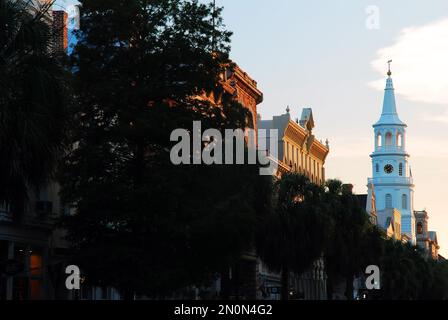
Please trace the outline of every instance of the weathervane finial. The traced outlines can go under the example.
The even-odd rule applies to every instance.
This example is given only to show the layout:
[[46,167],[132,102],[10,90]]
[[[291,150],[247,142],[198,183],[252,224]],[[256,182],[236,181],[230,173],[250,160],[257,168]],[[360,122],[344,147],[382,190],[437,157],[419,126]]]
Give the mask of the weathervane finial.
[[388,70],[387,75],[390,77],[392,73],[391,72],[390,65],[392,61],[393,60],[390,60],[386,63],[388,63]]

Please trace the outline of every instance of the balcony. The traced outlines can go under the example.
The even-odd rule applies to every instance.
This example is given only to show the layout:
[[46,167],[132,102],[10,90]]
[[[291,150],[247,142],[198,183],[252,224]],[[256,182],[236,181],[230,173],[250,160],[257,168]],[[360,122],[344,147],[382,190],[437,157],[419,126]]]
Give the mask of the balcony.
[[20,221],[14,219],[14,216],[9,204],[4,202],[0,202],[0,223],[17,223],[21,225],[43,228],[47,229],[52,227],[54,223],[55,216],[53,212],[53,203],[49,201],[36,201],[34,204],[34,211],[26,211]]
[[383,146],[379,147],[376,147],[374,153],[406,153],[405,148],[402,146]]
[[411,177],[394,176],[396,177],[383,177],[369,178],[368,181],[369,186],[372,182],[374,184],[372,185],[383,184],[404,185],[413,185],[413,178]]

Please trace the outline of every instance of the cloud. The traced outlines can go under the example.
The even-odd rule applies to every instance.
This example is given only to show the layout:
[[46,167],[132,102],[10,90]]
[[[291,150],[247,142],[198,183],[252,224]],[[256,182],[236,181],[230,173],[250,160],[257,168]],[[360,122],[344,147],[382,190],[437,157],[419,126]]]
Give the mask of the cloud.
[[[392,70],[396,92],[407,100],[435,104],[448,105],[448,22],[448,18],[447,18],[425,25],[418,27],[413,27],[402,29],[394,44],[388,47],[382,48],[378,50],[376,58],[371,62],[372,67],[377,71],[384,75],[386,71],[386,63],[389,59],[393,59]],[[380,80],[369,83],[374,88],[384,90],[384,77]]]
[[424,113],[423,118],[425,121],[433,122],[444,123],[448,124],[448,112],[444,113],[446,114],[434,115],[425,114]]

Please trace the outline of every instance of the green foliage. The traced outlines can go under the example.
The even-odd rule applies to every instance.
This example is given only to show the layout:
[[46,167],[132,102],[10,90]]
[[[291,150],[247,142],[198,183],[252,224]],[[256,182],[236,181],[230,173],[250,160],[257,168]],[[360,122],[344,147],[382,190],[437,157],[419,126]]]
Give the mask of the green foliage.
[[381,289],[379,295],[380,299],[389,300],[415,300],[444,299],[448,299],[448,264],[444,261],[436,261],[429,259],[425,259],[425,253],[421,248],[392,240],[385,241],[385,252],[382,258],[380,267],[382,276],[381,281]]
[[432,275],[433,275],[431,284],[430,289],[427,293],[427,296],[423,297],[425,299],[431,299],[448,300],[448,261],[429,261],[430,267],[432,271]]
[[51,50],[52,34],[47,16],[48,6],[33,8],[31,2],[22,0],[14,1],[0,0],[0,159],[0,201],[9,202],[16,217],[19,221],[24,209],[24,204],[31,189],[40,187],[51,178],[58,158],[63,148],[66,112],[64,98],[65,93],[63,68]]
[[[211,6],[192,1],[168,0],[125,1],[121,0],[84,0],[79,34],[79,42],[74,50],[73,65],[76,93],[75,97],[73,139],[76,146],[64,159],[64,167],[61,172],[62,194],[65,201],[74,205],[77,214],[62,221],[75,252],[74,259],[87,274],[87,280],[92,283],[112,285],[126,292],[132,291],[155,297],[166,297],[176,290],[191,285],[206,284],[216,272],[239,257],[251,244],[259,210],[266,208],[264,192],[269,192],[269,181],[259,176],[257,166],[241,165],[172,165],[169,156],[171,146],[170,135],[174,129],[183,128],[192,131],[192,121],[201,120],[202,129],[246,128],[251,122],[250,113],[223,93],[219,83],[219,74],[228,63],[229,33],[222,27],[219,8],[214,14]],[[211,92],[223,102],[218,106],[197,97]],[[215,14],[215,29],[211,16]]]
[[326,271],[329,277],[327,281],[329,293],[331,294],[333,283],[339,279],[344,279],[346,283],[346,295],[349,300],[353,297],[353,290],[352,285],[354,277],[362,276],[367,265],[379,265],[381,274],[381,290],[370,292],[371,298],[389,300],[442,299],[447,298],[448,282],[447,266],[446,262],[438,262],[425,258],[425,254],[421,248],[390,239],[386,240],[384,232],[370,223],[364,208],[360,207],[354,195],[339,180],[328,180],[327,185],[326,201],[329,206],[328,214],[332,222],[333,229],[324,254],[326,265]]
[[326,199],[328,219],[332,221],[332,230],[328,244],[325,250],[325,260],[326,270],[329,277],[330,290],[328,290],[331,298],[333,282],[343,278],[347,284],[347,290],[346,295],[348,299],[352,299],[353,292],[352,287],[354,277],[359,275],[364,272],[366,266],[378,260],[381,254],[382,249],[380,233],[378,229],[370,224],[368,215],[363,207],[359,203],[356,197],[346,185],[343,185],[341,181],[335,180],[329,180],[326,184],[327,188]]
[[[294,173],[287,173],[276,183],[275,196],[272,210],[266,214],[259,223],[257,241],[257,252],[261,259],[272,271],[282,271],[284,288],[288,282],[287,276],[290,271],[300,274],[308,269],[322,254],[327,236],[328,225],[322,208],[324,189],[313,183],[305,176]],[[283,293],[284,298],[288,295],[285,289]]]

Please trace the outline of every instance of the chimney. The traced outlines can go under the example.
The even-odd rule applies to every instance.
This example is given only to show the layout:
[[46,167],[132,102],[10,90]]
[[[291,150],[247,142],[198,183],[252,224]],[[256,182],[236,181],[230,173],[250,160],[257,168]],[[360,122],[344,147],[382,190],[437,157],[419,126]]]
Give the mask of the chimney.
[[66,54],[68,45],[68,32],[67,28],[68,16],[66,12],[62,10],[58,10],[56,11],[52,11],[52,15],[53,17],[52,21],[53,39],[53,51],[57,56]]

